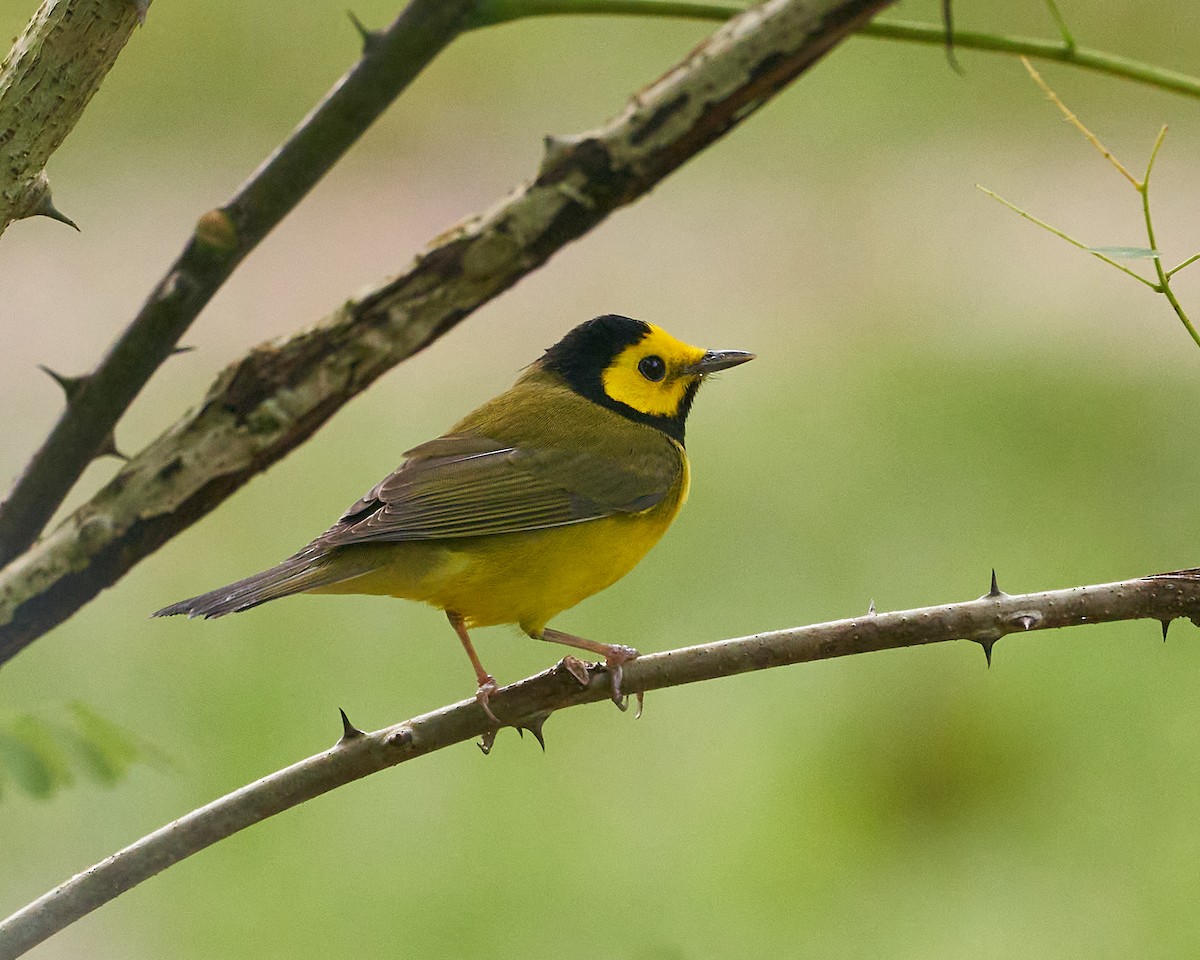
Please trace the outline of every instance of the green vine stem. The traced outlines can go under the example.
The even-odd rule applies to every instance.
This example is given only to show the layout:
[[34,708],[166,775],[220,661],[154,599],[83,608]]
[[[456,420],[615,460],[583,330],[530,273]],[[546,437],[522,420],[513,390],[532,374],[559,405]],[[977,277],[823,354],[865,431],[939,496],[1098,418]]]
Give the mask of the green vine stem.
[[[1053,2],[1049,7],[1063,38],[1054,40],[971,31],[954,30],[951,39],[954,50],[969,49],[1055,61],[1111,76],[1134,81],[1200,99],[1200,78],[1103,51],[1078,46]],[[481,0],[469,26],[481,27],[535,16],[554,15],[602,15],[723,20],[745,11],[745,6],[731,4],[680,2],[670,0]],[[942,24],[877,18],[861,28],[858,35],[945,47],[948,37]]]
[[[1170,274],[1176,272],[1195,260],[1195,256],[1168,273],[1163,267],[1161,257],[1155,257],[1153,262],[1159,282],[1154,288],[1165,297],[1195,343],[1200,347],[1200,334],[1189,318],[1170,286]],[[1136,186],[1141,198],[1144,218],[1148,240],[1152,249],[1157,249],[1151,211],[1149,191],[1150,176],[1168,128],[1164,125],[1157,136],[1151,151],[1144,177]]]

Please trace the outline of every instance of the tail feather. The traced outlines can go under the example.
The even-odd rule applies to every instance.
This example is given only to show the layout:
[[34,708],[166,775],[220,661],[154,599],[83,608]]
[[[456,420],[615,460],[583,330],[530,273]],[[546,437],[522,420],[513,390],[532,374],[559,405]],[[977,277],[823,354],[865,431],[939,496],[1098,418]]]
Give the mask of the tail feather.
[[329,554],[322,550],[306,549],[267,570],[208,592],[170,605],[155,612],[152,616],[161,617],[185,614],[190,618],[199,616],[213,618],[249,609],[269,601],[359,576],[369,571],[374,565],[361,568],[342,562],[335,564],[329,563]]

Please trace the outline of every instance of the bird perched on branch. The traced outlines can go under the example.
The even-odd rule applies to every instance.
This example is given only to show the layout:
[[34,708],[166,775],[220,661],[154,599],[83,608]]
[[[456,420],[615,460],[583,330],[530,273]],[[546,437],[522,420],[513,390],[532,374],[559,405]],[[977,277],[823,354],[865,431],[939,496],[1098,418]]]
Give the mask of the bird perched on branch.
[[467,633],[470,628],[513,623],[531,636],[603,655],[611,675],[612,699],[621,704],[621,666],[639,654],[630,647],[600,643],[547,628],[552,617],[617,581],[634,567],[672,523],[689,492],[689,464],[684,448],[685,422],[700,384],[710,374],[754,359],[744,351],[708,351],[685,344],[653,324],[609,314],[577,326],[524,371],[514,386],[467,415],[444,435],[407,451],[405,462],[347,510],[332,527],[288,559],[260,573],[166,607],[154,614],[218,617],[292,594],[377,594],[422,601],[444,610],[472,663],[478,682],[477,699],[494,722],[488,698],[498,685],[481,664]]

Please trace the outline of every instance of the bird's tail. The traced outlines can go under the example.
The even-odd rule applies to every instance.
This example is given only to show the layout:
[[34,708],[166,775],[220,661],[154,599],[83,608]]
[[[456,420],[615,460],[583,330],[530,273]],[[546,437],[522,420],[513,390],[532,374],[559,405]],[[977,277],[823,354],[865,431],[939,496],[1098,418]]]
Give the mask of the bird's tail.
[[328,585],[361,575],[373,568],[374,564],[360,568],[344,562],[330,563],[328,553],[324,550],[309,547],[267,570],[208,592],[170,605],[155,612],[152,616],[161,617],[185,614],[190,617],[214,618],[246,610],[271,600]]

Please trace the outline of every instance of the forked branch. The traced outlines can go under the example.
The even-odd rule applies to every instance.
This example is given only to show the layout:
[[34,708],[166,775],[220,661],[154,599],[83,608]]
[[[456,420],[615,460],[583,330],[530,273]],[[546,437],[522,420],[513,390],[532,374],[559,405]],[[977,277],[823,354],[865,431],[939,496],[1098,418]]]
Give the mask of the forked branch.
[[[1007,634],[1142,618],[1158,620],[1165,631],[1172,618],[1200,616],[1200,570],[1186,570],[1122,582],[1011,596],[995,586],[977,600],[855,618],[648,654],[624,666],[623,690],[634,694],[778,666],[957,639],[978,641],[990,655],[991,645]],[[331,748],[254,782],[169,824],[74,877],[0,923],[0,960],[12,960],[88,913],[177,862],[245,828],[359,778],[478,736],[489,750],[496,734],[479,703],[472,698],[372,733],[359,732],[344,718],[344,736]],[[554,711],[606,699],[610,694],[609,676],[601,666],[591,666],[586,688],[561,665],[502,689],[489,700],[495,713],[517,729],[530,729],[541,742],[544,721]]]

